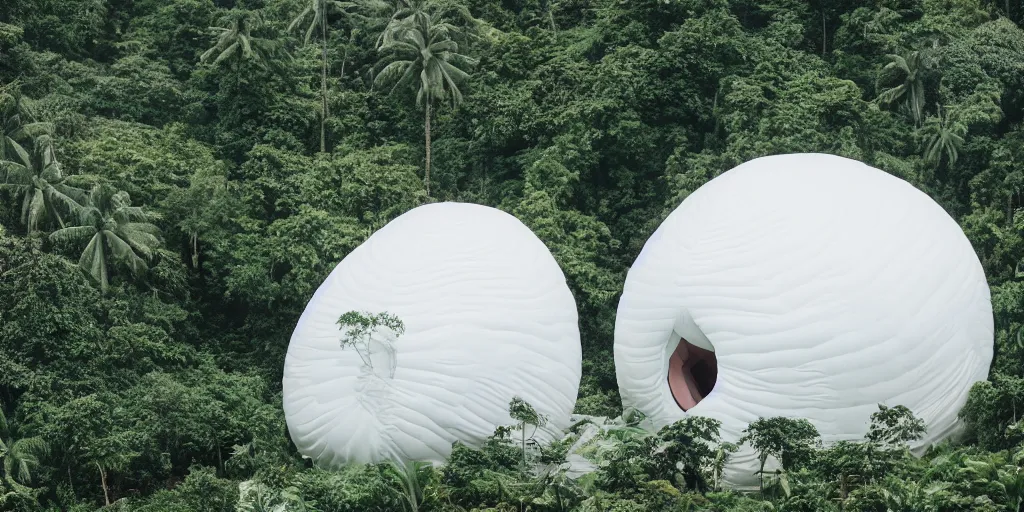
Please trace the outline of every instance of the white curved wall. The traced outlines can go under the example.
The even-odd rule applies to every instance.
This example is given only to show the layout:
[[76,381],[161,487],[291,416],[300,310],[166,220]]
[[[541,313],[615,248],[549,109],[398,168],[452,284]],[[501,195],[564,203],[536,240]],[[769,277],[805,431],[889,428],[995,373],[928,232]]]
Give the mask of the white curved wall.
[[[878,403],[907,406],[928,424],[927,437],[913,446],[917,451],[957,431],[957,415],[973,382],[986,379],[993,351],[993,322],[989,289],[976,253],[955,221],[932,199],[902,180],[853,160],[822,154],[792,154],[755,159],[720,175],[687,197],[650,238],[628,274],[616,319],[614,351],[617,377],[624,405],[635,407],[650,416],[658,428],[693,413],[722,420],[723,441],[737,441],[746,425],[760,417],[783,416],[808,418],[819,429],[825,442],[861,438]],[[684,331],[699,331],[714,347],[720,372],[713,392],[686,413],[672,399],[666,380],[670,341]],[[743,446],[726,469],[725,483],[738,488],[756,487],[757,457]]]
[[[544,244],[516,218],[491,207],[459,203],[438,203],[419,207],[390,222],[344,259],[319,288],[299,320],[290,342],[284,368],[284,409],[289,432],[299,451],[324,467],[389,459],[443,461],[455,440],[477,447],[499,425],[512,424],[506,409],[516,394],[550,417],[550,424],[536,435],[541,442],[556,438],[568,426],[581,375],[581,353],[576,306],[563,274]],[[339,316],[350,310],[395,313],[405,324],[406,332],[394,342],[394,356],[378,350],[371,357],[385,362],[368,368],[354,348],[340,348]],[[394,372],[380,370],[394,357]]]

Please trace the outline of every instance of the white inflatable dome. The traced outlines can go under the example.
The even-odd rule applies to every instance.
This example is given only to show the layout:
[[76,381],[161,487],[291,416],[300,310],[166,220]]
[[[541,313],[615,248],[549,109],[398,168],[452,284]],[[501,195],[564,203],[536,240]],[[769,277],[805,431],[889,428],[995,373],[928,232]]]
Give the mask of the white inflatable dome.
[[[568,426],[581,378],[581,350],[576,306],[563,274],[544,244],[515,217],[493,208],[461,203],[439,203],[414,208],[379,230],[340,263],[313,296],[292,335],[285,362],[283,382],[283,405],[289,432],[299,451],[324,468],[353,463],[418,460],[440,462],[448,456],[455,440],[477,447],[500,425],[512,425],[507,409],[514,396],[520,396],[550,420],[535,436],[540,443],[555,439]],[[404,323],[404,335],[387,328],[377,329],[363,348],[343,347],[339,316],[350,311],[394,314]]]
[[[825,443],[861,439],[878,404],[905,405],[926,422],[927,436],[912,446],[916,453],[958,431],[957,415],[973,383],[987,378],[993,352],[993,319],[989,289],[976,253],[956,222],[931,198],[904,181],[856,161],[825,154],[792,154],[754,159],[721,175],[688,196],[651,236],[628,274],[616,317],[614,356],[623,405],[646,413],[658,429],[693,413],[721,420],[723,441],[737,441],[748,424],[763,416],[805,417],[817,427]],[[746,445],[733,455],[723,478],[734,489],[756,487],[757,458]]]

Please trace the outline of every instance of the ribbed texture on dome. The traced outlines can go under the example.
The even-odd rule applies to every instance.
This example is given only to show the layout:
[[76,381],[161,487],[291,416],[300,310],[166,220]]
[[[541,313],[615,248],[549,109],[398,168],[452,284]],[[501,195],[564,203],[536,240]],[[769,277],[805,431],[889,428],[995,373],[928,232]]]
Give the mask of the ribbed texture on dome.
[[[623,403],[648,414],[659,428],[692,413],[721,419],[723,440],[736,442],[748,423],[765,416],[807,417],[819,430],[825,442],[861,438],[878,403],[906,406],[927,423],[928,435],[913,447],[919,450],[957,431],[957,415],[973,382],[986,379],[993,354],[993,319],[988,285],[976,254],[956,222],[932,199],[906,182],[856,161],[824,154],[792,154],[755,159],[720,175],[686,198],[650,238],[628,274],[616,319],[614,356]],[[685,310],[714,347],[718,363],[718,381],[711,394],[685,414],[672,399],[665,377],[674,322]],[[725,483],[738,488],[756,487],[758,463],[750,447],[743,447],[726,467]]]
[[[581,378],[581,352],[576,305],[563,274],[547,248],[527,227],[510,215],[489,207],[457,203],[440,203],[415,208],[391,222],[345,258],[326,279],[307,306],[291,338],[284,369],[284,408],[289,431],[300,452],[326,467],[388,459],[443,461],[456,440],[476,447],[500,425],[512,424],[507,411],[510,400],[517,394],[550,418],[550,425],[536,435],[541,442],[552,439],[568,426]],[[340,348],[339,315],[352,310],[396,314],[404,323],[406,331],[394,342],[396,363],[393,377],[381,377],[366,368],[355,348]]]

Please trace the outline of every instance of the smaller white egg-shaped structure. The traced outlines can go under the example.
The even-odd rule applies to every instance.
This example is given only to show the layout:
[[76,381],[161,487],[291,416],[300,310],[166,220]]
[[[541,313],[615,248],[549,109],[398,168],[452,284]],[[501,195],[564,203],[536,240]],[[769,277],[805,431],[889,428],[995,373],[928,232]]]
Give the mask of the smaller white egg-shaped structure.
[[[687,197],[650,237],[628,274],[616,317],[614,357],[623,404],[646,413],[657,429],[691,414],[720,419],[723,441],[737,442],[746,426],[760,417],[806,418],[817,427],[825,443],[863,438],[878,404],[906,406],[927,424],[927,434],[911,447],[918,452],[958,431],[958,414],[973,383],[986,379],[993,354],[993,320],[989,289],[979,259],[959,226],[935,201],[903,180],[854,160],[826,154],[788,154],[754,159],[720,175]],[[747,445],[733,455],[725,469],[724,482],[735,488],[757,487],[758,456]]]
[[[415,208],[386,225],[345,258],[318,289],[297,323],[286,355],[283,382],[283,406],[290,435],[300,452],[322,467],[390,460],[444,461],[456,440],[477,447],[500,425],[510,425],[509,402],[519,395],[550,421],[535,434],[540,443],[555,439],[568,425],[581,378],[581,350],[576,306],[563,274],[545,245],[515,217],[494,208],[462,203],[436,203]],[[386,328],[376,329],[362,348],[342,347],[339,317],[348,311],[395,314],[404,324],[403,335]]]

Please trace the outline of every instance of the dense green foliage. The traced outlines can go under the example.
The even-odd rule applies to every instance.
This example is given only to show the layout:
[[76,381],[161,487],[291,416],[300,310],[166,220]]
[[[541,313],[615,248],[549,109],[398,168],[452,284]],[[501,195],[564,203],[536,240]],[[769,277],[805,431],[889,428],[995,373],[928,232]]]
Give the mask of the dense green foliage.
[[[1024,4],[1007,0],[875,0],[870,2],[763,0],[404,0],[397,3],[321,0],[6,0],[0,3],[0,463],[0,510],[91,510],[106,504],[128,510],[618,510],[1021,510],[1024,493],[1024,341],[1024,124]],[[747,496],[719,489],[720,466],[734,447],[718,444],[717,424],[690,421],[650,434],[624,420],[584,449],[598,463],[594,473],[571,479],[564,463],[579,433],[534,454],[522,434],[501,430],[482,451],[457,447],[448,466],[354,467],[340,473],[308,468],[289,441],[280,406],[281,369],[290,332],[313,291],[338,261],[389,220],[425,201],[456,200],[496,206],[519,217],[547,244],[564,270],[580,308],[585,362],[577,413],[614,417],[621,414],[611,358],[613,315],[626,269],[656,226],[687,194],[723,171],[756,156],[809,150],[853,157],[907,180],[936,199],[963,227],[989,275],[997,329],[993,378],[977,386],[962,414],[968,427],[964,441],[914,460],[901,444],[920,434],[899,408],[880,410],[867,440],[820,447],[814,429],[796,419],[767,418],[750,426],[747,442],[784,462],[784,471],[766,475],[763,493]],[[531,421],[528,404],[518,403],[520,427]]]

